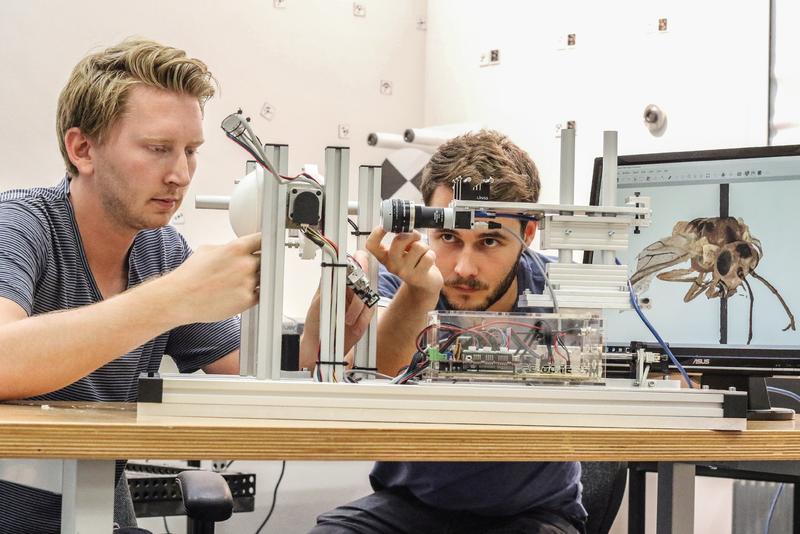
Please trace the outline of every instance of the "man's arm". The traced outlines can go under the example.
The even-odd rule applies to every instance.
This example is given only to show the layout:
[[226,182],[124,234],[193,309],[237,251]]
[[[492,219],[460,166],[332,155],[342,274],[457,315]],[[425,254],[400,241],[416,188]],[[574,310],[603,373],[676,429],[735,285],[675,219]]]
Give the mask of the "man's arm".
[[415,342],[418,335],[427,324],[427,313],[436,307],[443,282],[442,276],[435,264],[435,253],[421,241],[421,235],[417,232],[396,235],[388,248],[380,242],[386,234],[382,227],[374,229],[367,240],[366,247],[388,271],[400,278],[403,282],[386,310],[379,313],[377,341],[377,363],[379,372],[395,376],[401,367],[408,364],[411,357],[416,351]]
[[176,270],[102,302],[66,311],[27,317],[25,310],[13,301],[0,298],[0,400],[16,399],[42,394],[62,388],[166,331],[187,323],[218,321],[237,314],[256,303],[259,260],[255,253],[260,245],[260,235],[255,233],[222,246],[201,248]]
[[412,356],[416,351],[415,341],[419,334],[427,325],[427,313],[434,309],[438,301],[438,293],[434,296],[424,293],[418,293],[407,284],[403,283],[387,308],[379,311],[377,333],[377,364],[379,372],[392,376],[397,375],[400,369],[408,364]]
[[240,371],[240,351],[238,349],[207,365],[203,369],[203,371],[208,374],[216,374],[239,375]]
[[[320,292],[318,288],[314,296],[307,312],[300,343],[299,368],[313,370],[316,364],[319,347],[320,315]],[[347,356],[350,351],[367,329],[375,309],[367,307],[349,288],[346,297],[345,318],[345,334],[344,351]],[[353,256],[365,270],[366,269],[368,257],[363,251],[354,251]]]
[[[389,271],[399,277],[403,282],[391,304],[386,310],[379,313],[377,343],[377,363],[379,372],[394,375],[400,367],[405,366],[415,351],[415,341],[418,334],[426,325],[427,313],[435,308],[443,282],[441,273],[435,265],[435,254],[428,246],[420,241],[421,237],[418,232],[397,235],[388,248],[380,242],[387,233],[380,227],[376,227],[367,240],[366,247]],[[300,349],[300,366],[313,369],[317,356],[319,337],[319,292],[317,292],[308,312]],[[364,305],[356,298],[350,298],[345,317],[346,330],[345,347],[346,352],[358,341],[368,326],[371,315],[360,307]],[[367,262],[358,257],[363,266]]]

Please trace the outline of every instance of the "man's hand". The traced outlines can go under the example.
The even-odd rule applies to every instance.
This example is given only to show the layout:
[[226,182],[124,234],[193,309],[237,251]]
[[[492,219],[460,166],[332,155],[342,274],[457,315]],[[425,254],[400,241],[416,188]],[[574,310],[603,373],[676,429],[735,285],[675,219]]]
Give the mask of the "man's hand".
[[260,269],[260,257],[257,253],[261,245],[261,234],[257,233],[239,238],[225,245],[199,247],[179,268],[152,283],[161,284],[172,298],[168,301],[175,309],[180,324],[199,322],[212,322],[226,319],[251,307],[258,302],[258,288]]
[[[256,234],[241,238],[222,246],[202,247],[180,266],[172,272],[97,303],[59,312],[25,317],[26,313],[19,305],[6,299],[0,299],[0,400],[26,398],[54,391],[72,383],[162,333],[184,324],[223,320],[244,310],[256,303],[260,259],[256,253],[260,247],[260,235]],[[95,335],[102,331],[109,335]],[[231,371],[236,366],[227,366]]]
[[421,241],[421,234],[416,231],[396,235],[388,248],[381,243],[386,231],[379,225],[371,233],[366,242],[366,247],[388,271],[397,276],[412,290],[420,294],[429,296],[433,295],[438,296],[443,285],[443,276],[435,264],[436,257],[434,251],[426,244]]

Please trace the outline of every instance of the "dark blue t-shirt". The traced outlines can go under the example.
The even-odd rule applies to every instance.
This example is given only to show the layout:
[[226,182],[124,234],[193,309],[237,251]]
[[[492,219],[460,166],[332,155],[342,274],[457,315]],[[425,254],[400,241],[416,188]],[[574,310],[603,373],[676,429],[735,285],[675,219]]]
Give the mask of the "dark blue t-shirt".
[[[574,519],[585,519],[586,513],[581,503],[580,463],[574,462],[377,462],[369,478],[374,488],[405,488],[423,502],[431,506],[448,510],[465,510],[485,516],[508,516],[532,509],[543,509],[555,511]],[[544,276],[532,255],[537,254],[543,264],[553,260],[527,249],[521,255],[517,270],[518,291],[520,295],[526,288],[535,293],[542,293],[544,286]],[[401,285],[401,280],[381,267],[379,278],[379,291],[382,297],[392,298]],[[444,299],[440,298],[437,310],[449,309]]]

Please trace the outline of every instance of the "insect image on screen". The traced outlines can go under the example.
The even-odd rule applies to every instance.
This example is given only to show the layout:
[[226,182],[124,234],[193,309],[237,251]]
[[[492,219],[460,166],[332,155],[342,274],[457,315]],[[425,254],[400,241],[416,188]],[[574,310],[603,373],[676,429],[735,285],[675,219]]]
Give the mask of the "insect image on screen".
[[[634,289],[640,294],[646,290],[654,276],[662,281],[687,283],[691,284],[683,300],[688,303],[704,292],[707,298],[729,298],[736,295],[741,286],[746,287],[750,300],[748,343],[752,340],[754,300],[748,277],[752,277],[765,285],[779,299],[790,321],[783,330],[796,330],[795,319],[788,305],[776,287],[756,272],[756,268],[764,255],[760,241],[751,234],[748,227],[741,218],[727,217],[710,218],[697,218],[690,221],[680,221],[676,223],[670,236],[660,239],[644,248],[637,256],[637,269],[631,278]],[[687,261],[691,262],[689,267],[663,271]]]

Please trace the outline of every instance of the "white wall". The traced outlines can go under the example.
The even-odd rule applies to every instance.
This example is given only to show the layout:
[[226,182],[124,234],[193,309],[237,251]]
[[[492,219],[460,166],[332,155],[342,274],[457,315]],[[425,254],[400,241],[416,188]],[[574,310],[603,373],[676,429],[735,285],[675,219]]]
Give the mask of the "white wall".
[[[51,2],[36,0],[28,2],[3,2],[0,6],[0,67],[5,74],[0,89],[0,142],[4,163],[0,168],[0,189],[54,184],[64,175],[54,129],[57,97],[75,63],[85,54],[134,35],[150,38],[181,48],[206,62],[221,84],[221,91],[206,107],[205,134],[207,142],[201,149],[199,167],[183,208],[186,224],[179,228],[193,245],[224,242],[232,238],[226,212],[194,210],[193,199],[196,194],[229,194],[235,179],[243,174],[247,154],[225,138],[218,127],[223,117],[240,107],[253,116],[253,126],[263,141],[289,144],[289,173],[296,173],[305,162],[324,166],[324,148],[329,145],[351,146],[351,199],[356,199],[357,165],[382,163],[387,151],[366,146],[369,131],[402,131],[421,122],[425,32],[416,30],[417,18],[425,15],[426,1],[366,2],[366,17],[354,17],[352,0],[287,0],[285,9],[274,9],[272,0],[240,0],[225,2],[195,0],[116,2],[85,0],[78,2]],[[316,262],[300,261],[292,249],[287,252],[286,315],[303,317],[320,275]],[[258,115],[265,100],[276,108],[271,123]],[[380,80],[393,81],[392,96],[379,94]],[[338,124],[350,125],[350,139],[338,138]]]
[[[530,153],[541,171],[543,202],[558,202],[559,146],[555,124],[577,121],[575,201],[588,202],[593,159],[602,154],[602,130],[619,130],[619,154],[625,154],[766,145],[768,128],[769,1],[684,1],[661,2],[569,0],[560,2],[429,0],[426,67],[425,120],[427,124],[475,121],[504,132]],[[698,480],[695,531],[711,534],[731,532],[731,481],[716,479]],[[789,16],[779,19],[784,36],[777,53],[782,54],[781,75],[794,68],[796,46],[783,46],[798,41],[792,34],[791,2],[780,2]],[[649,134],[641,118],[647,104],[658,104],[668,115],[668,127],[660,138]],[[648,532],[655,532],[655,484],[648,487]],[[480,55],[492,49],[500,49],[500,64],[480,68]],[[785,96],[775,115],[796,109],[798,99]],[[624,505],[612,532],[626,533],[627,512]],[[667,32],[657,32],[658,18],[667,18]],[[576,46],[563,46],[568,33],[576,34]],[[798,79],[796,75],[780,89],[784,96]]]
[[773,102],[771,121],[771,144],[782,145],[800,143],[800,65],[797,59],[797,53],[800,48],[800,35],[796,31],[795,23],[800,15],[800,4],[791,0],[772,0],[773,12],[773,34],[772,38],[773,50],[772,92]]
[[[542,200],[558,200],[559,140],[555,136],[555,124],[577,121],[576,202],[587,202],[593,158],[602,154],[602,130],[618,129],[620,154],[762,145],[767,142],[768,1],[688,1],[658,2],[569,0],[561,2],[524,2],[500,0],[491,3],[474,0],[429,0],[428,36],[426,66],[425,121],[431,124],[466,121],[477,121],[504,132],[529,152],[539,166],[543,181]],[[645,107],[654,102],[668,113],[668,128],[662,137],[652,137],[646,130],[641,119]],[[479,68],[480,53],[491,49],[500,49],[500,65]],[[569,50],[558,44],[569,33],[576,33],[576,46]],[[668,18],[668,32],[660,33],[654,30],[660,17]]]

